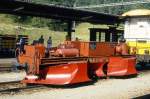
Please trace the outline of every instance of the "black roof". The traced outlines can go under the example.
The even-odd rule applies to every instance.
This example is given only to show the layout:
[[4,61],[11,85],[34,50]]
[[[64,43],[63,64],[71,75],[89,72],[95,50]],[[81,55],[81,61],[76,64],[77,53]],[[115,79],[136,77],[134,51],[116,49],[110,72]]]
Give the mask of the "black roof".
[[92,11],[79,10],[71,8],[63,7],[52,5],[37,4],[29,2],[25,2],[17,0],[0,0],[0,13],[12,14],[17,15],[34,16],[41,17],[57,19],[64,20],[79,21],[95,23],[107,24],[111,24],[118,23],[119,19],[119,16],[112,15],[103,13],[92,12]]

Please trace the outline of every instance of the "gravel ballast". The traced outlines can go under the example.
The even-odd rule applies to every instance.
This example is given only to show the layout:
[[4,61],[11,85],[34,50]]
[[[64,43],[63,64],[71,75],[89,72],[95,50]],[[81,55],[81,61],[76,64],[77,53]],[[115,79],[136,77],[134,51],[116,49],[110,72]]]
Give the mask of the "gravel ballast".
[[26,73],[22,71],[20,72],[14,72],[4,73],[0,73],[0,83],[3,82],[16,81],[22,80],[24,78],[26,74]]
[[146,71],[148,72],[140,73],[137,77],[131,78],[123,78],[125,79],[118,78],[120,79],[113,78],[105,80],[106,79],[101,79],[97,82],[90,85],[80,86],[79,86],[72,88],[59,88],[47,90],[44,90],[42,91],[29,94],[25,93],[21,93],[16,95],[6,95],[0,96],[0,99],[111,99],[125,99],[132,98],[148,94],[150,94],[150,71]]

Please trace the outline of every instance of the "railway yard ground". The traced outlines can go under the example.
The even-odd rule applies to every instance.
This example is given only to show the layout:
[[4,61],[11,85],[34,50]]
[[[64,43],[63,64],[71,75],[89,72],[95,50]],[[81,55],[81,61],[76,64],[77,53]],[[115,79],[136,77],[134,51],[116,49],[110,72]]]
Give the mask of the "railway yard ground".
[[[70,86],[66,87],[62,86],[61,87],[57,86],[47,86],[43,87],[35,86],[35,88],[33,88],[26,90],[19,90],[12,92],[4,93],[0,92],[0,99],[102,99],[100,98],[107,99],[121,99],[134,98],[150,94],[150,70],[142,71],[140,71],[138,76],[137,77],[117,78],[103,79],[99,79],[97,82],[84,84],[75,86]],[[16,81],[23,79],[24,75],[25,77],[25,72],[12,73],[10,72],[8,73],[0,73],[0,76],[1,82]]]
[[150,99],[150,20],[150,0],[137,1],[113,0],[72,0],[68,2],[65,0],[0,0],[0,23],[1,21],[0,30],[0,99]]

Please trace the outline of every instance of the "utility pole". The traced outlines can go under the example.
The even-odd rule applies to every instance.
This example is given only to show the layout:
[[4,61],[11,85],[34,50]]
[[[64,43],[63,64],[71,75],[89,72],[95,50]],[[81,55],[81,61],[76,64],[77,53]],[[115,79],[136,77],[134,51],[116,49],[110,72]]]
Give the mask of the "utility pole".
[[[68,29],[67,40],[71,40],[69,41],[74,40],[75,40],[75,24],[76,24],[74,20],[68,20],[68,27],[67,31]],[[70,7],[75,8],[78,0],[76,0],[73,2],[73,5],[72,3]]]
[[[75,34],[76,22],[74,21],[72,21],[72,30],[74,31],[72,35],[72,40],[75,40]],[[77,8],[76,7],[78,0],[75,0],[74,5],[73,3],[73,8]]]

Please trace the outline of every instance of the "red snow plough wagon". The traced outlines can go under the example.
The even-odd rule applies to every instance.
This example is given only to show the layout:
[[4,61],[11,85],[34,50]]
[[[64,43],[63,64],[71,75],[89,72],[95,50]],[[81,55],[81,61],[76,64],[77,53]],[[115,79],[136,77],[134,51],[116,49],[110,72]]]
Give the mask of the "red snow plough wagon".
[[[44,46],[43,44],[37,44],[21,46],[22,38],[20,41],[20,50],[18,50],[17,58],[20,65],[25,66],[27,74],[22,82],[29,84],[41,84],[62,85],[75,84],[83,82],[87,82],[91,81],[95,78],[105,77],[112,76],[123,76],[137,74],[135,67],[136,63],[136,57],[128,55],[128,49],[125,43],[121,43],[117,44],[112,42],[116,42],[117,38],[120,34],[119,35],[115,34],[121,32],[117,30],[115,26],[118,26],[122,20],[119,16],[109,15],[111,14],[100,13],[83,10],[69,8],[67,7],[61,7],[59,6],[38,4],[16,0],[0,0],[0,9],[1,13],[11,14],[25,16],[31,16],[49,18],[58,19],[67,21],[67,29],[69,40],[71,40],[71,32],[73,32],[73,21],[89,22],[97,24],[105,24],[109,26],[109,30],[107,29],[90,29],[90,42],[73,41],[69,41],[62,44],[56,48],[48,50]],[[100,39],[104,36],[106,40],[102,43]],[[99,33],[99,37],[97,42],[96,33]],[[105,36],[100,34],[101,31],[103,35],[105,31]]]
[[109,42],[97,42],[93,41],[89,42],[75,41],[65,41],[65,43],[60,45],[56,48],[48,51],[48,55],[45,53],[47,49],[45,48],[43,44],[27,45],[25,45],[24,50],[24,52],[20,53],[18,57],[18,60],[21,65],[25,65],[27,74],[23,81],[22,80],[23,83],[32,84],[43,84],[58,85],[62,85],[75,84],[83,82],[88,82],[93,80],[96,78],[106,77],[113,76],[122,76],[133,75],[137,74],[136,68],[135,67],[136,63],[136,59],[135,57],[128,54],[127,47],[125,43],[120,43],[120,44]]

